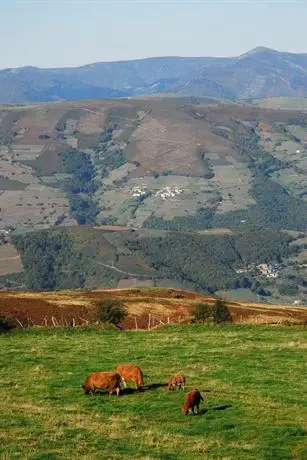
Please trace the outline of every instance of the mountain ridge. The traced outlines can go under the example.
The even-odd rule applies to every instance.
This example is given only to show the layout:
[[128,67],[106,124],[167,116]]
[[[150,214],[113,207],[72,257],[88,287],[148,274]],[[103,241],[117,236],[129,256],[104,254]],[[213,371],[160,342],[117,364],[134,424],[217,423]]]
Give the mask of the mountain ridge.
[[162,92],[198,96],[223,97],[231,99],[241,99],[283,96],[307,96],[307,54],[278,51],[263,47],[258,47],[236,57],[193,57],[171,56],[115,61],[105,61],[87,64],[77,67],[40,68],[33,66],[28,66],[0,70],[0,103],[40,102],[61,100],[96,99],[105,98],[109,99],[142,95],[150,95]]

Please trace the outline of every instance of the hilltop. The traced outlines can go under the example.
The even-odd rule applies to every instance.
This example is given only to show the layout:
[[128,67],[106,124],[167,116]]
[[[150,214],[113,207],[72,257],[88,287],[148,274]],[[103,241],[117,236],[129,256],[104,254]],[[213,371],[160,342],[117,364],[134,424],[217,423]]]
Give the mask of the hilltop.
[[[77,291],[35,292],[24,291],[18,292],[0,292],[0,314],[8,318],[17,319],[20,327],[42,326],[49,327],[87,326],[97,321],[97,302],[108,299],[120,301],[127,310],[128,316],[122,320],[121,326],[123,330],[138,329],[152,330],[170,324],[188,323],[197,304],[204,302],[211,305],[216,301],[214,297],[180,289],[158,288],[141,288],[137,289],[98,289],[89,291],[75,290]],[[230,312],[233,323],[244,324],[273,324],[306,325],[307,319],[307,309],[303,307],[296,307],[288,305],[267,305],[250,302],[239,302],[227,301],[226,305]]]
[[190,94],[188,95],[236,99],[261,98],[277,96],[307,96],[307,54],[298,54],[276,51],[262,46],[240,56],[231,58],[197,57],[161,57],[127,61],[93,63],[82,67],[68,68],[42,69],[30,66],[13,69],[0,70],[0,103],[37,102],[64,100],[74,100],[94,98],[113,98],[163,93]]

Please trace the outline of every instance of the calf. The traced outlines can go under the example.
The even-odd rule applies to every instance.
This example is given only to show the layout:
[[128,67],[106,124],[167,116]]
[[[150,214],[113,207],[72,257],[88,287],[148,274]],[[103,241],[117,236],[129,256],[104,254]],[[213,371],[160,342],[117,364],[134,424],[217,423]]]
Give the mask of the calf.
[[203,398],[199,391],[196,389],[194,389],[189,392],[185,394],[184,403],[182,410],[183,415],[187,415],[188,414],[190,409],[192,410],[193,415],[195,415],[194,408],[196,407],[197,410],[196,413],[199,414],[199,409],[200,401],[204,399]]
[[120,375],[116,372],[94,372],[90,374],[86,379],[84,384],[80,385],[83,389],[85,394],[89,394],[91,392],[95,394],[96,390],[108,389],[110,396],[115,390],[118,397],[120,393],[120,387],[121,379]]
[[143,373],[140,367],[136,365],[132,364],[119,364],[116,369],[116,370],[120,375],[123,383],[126,388],[126,381],[131,381],[135,382],[136,386],[136,389],[139,390],[144,384]]
[[184,388],[186,380],[186,377],[182,374],[177,374],[170,379],[168,383],[168,390],[174,390],[178,385],[179,389]]

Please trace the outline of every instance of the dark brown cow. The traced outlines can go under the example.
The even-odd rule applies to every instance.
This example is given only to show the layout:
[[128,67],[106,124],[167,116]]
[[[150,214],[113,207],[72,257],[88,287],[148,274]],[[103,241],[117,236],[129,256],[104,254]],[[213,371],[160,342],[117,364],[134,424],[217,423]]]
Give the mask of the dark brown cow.
[[120,393],[120,389],[121,377],[118,373],[113,371],[114,372],[94,372],[88,375],[84,384],[80,385],[83,389],[85,394],[89,394],[90,392],[94,393],[98,390],[107,389],[109,390],[109,394],[112,394],[115,390],[118,397]]
[[188,414],[190,409],[192,410],[193,415],[195,415],[194,408],[196,407],[197,410],[196,413],[199,414],[199,409],[200,401],[204,399],[198,390],[199,389],[194,389],[189,392],[185,394],[184,403],[182,407],[182,411],[183,415],[187,415]]
[[170,379],[168,383],[168,390],[173,390],[178,386],[180,390],[181,388],[184,389],[186,379],[185,375],[181,374],[177,374]]
[[126,381],[131,381],[135,382],[136,386],[136,389],[139,390],[144,384],[143,373],[140,367],[134,364],[119,364],[116,369],[116,370],[120,375],[123,383],[126,388]]

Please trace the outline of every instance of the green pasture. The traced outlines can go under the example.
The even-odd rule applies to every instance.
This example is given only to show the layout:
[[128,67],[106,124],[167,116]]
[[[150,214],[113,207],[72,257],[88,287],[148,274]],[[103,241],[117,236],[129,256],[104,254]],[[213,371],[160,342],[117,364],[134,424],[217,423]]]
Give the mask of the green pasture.
[[[306,351],[307,334],[304,328],[277,326],[227,326],[191,326],[169,327],[149,332],[121,332],[105,330],[32,330],[0,336],[0,381],[1,387],[0,410],[0,458],[7,459],[160,459],[167,460],[188,459],[279,460],[307,458]],[[135,393],[133,384],[119,397],[103,394],[92,396],[84,395],[80,385],[90,371],[114,369],[118,362],[131,362],[139,364],[144,371],[146,387],[142,393]],[[177,372],[184,372],[187,376],[188,388],[198,387],[206,399],[198,416],[183,416],[180,409],[183,402],[183,391],[168,392],[164,384],[170,376]]]

